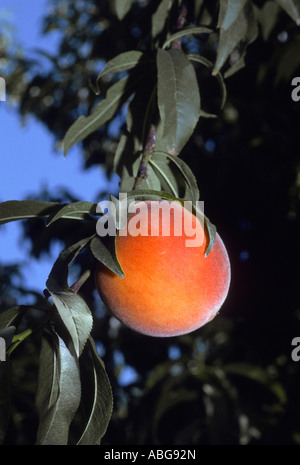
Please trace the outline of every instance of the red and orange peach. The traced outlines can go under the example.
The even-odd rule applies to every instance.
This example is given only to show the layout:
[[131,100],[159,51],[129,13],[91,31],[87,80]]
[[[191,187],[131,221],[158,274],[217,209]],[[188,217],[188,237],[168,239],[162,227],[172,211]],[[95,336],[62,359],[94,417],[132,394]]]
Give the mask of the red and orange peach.
[[[99,262],[96,269],[96,285],[102,300],[115,317],[134,330],[147,335],[165,337],[183,335],[199,328],[214,318],[227,296],[230,283],[230,263],[226,249],[218,233],[212,249],[206,257],[205,254],[209,240],[207,231],[202,222],[178,203],[171,203],[174,208],[170,209],[170,236],[163,235],[164,215],[160,215],[156,235],[151,234],[151,202],[147,201],[144,213],[138,210],[129,216],[127,224],[127,232],[130,227],[130,221],[138,221],[140,230],[150,234],[142,235],[123,234],[119,232],[116,238],[116,251],[119,262],[125,274],[124,278],[119,277]],[[186,245],[191,239],[182,227],[182,234],[177,235],[177,224],[180,219],[184,221],[191,220],[195,231],[201,232],[202,244],[196,247]],[[177,216],[179,210],[182,215]]]

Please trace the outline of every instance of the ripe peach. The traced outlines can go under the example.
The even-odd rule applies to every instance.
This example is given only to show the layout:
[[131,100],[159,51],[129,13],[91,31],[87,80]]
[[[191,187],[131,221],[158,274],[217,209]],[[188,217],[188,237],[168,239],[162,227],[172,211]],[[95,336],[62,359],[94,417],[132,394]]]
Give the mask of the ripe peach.
[[[164,337],[182,335],[198,329],[214,317],[222,305],[228,293],[230,281],[230,263],[226,249],[218,233],[213,248],[205,258],[205,253],[208,243],[208,233],[196,216],[176,202],[172,202],[171,216],[160,215],[158,224],[151,224],[151,214],[153,203],[146,201],[147,208],[130,214],[127,224],[128,231],[133,230],[132,225],[140,228],[142,235],[123,234],[119,231],[116,238],[116,250],[118,259],[125,274],[125,278],[120,278],[99,262],[96,269],[96,285],[102,300],[115,317],[134,330],[147,335]],[[181,235],[176,235],[176,228],[181,220],[185,222],[189,219],[195,232],[201,232],[203,241],[202,245],[195,247],[187,246],[186,240],[191,240],[191,233],[188,237],[183,226]],[[166,237],[163,229],[168,219],[170,226],[170,235]],[[156,235],[150,235],[152,226],[157,227]]]

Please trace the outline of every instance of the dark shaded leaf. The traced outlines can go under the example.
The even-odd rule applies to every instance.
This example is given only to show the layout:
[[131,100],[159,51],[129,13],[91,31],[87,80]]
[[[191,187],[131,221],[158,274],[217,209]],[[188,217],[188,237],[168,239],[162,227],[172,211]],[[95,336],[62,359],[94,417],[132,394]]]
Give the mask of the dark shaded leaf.
[[220,7],[217,28],[222,28],[227,31],[238,18],[243,8],[248,0],[224,0],[220,2]]
[[184,36],[193,35],[206,34],[210,34],[212,31],[212,29],[205,27],[198,26],[194,26],[184,29],[183,29],[171,35],[164,43],[162,48],[165,49],[169,47],[172,43],[174,41]]
[[111,9],[114,14],[116,14],[117,17],[120,21],[123,20],[130,10],[132,5],[132,0],[112,0],[110,1],[111,5]]
[[[162,160],[165,162],[169,161],[171,165],[175,165],[180,172],[186,186],[185,200],[190,200],[194,205],[198,199],[199,200],[200,195],[195,177],[191,170],[188,166],[183,160],[178,157],[165,153],[159,152],[154,152],[150,160],[153,165],[159,169],[158,162]],[[176,195],[175,191],[173,195]],[[167,173],[165,171],[166,175],[167,177]],[[179,197],[179,195],[176,196]]]
[[68,282],[68,277],[69,267],[74,260],[84,247],[91,241],[94,236],[90,236],[83,239],[63,250],[59,255],[53,266],[48,278],[46,285],[51,292],[60,291],[69,287]]
[[63,140],[64,156],[74,144],[84,139],[93,132],[99,128],[113,117],[116,112],[126,101],[135,89],[137,84],[144,76],[139,72],[137,75],[133,77],[129,76],[120,80],[111,86],[108,90],[106,96],[96,107],[92,114],[87,117],[85,116],[80,116],[72,125],[68,130]]
[[93,386],[93,403],[85,429],[78,442],[78,445],[96,445],[100,444],[102,438],[105,433],[111,417],[113,406],[113,399],[111,387],[103,362],[99,356],[93,339],[90,337],[88,341],[88,346],[90,351],[93,370],[93,378],[92,382]]
[[62,338],[52,330],[50,335],[49,333],[43,335],[40,356],[38,383],[36,398],[37,409],[39,414],[39,422],[36,445],[67,445],[68,441],[70,425],[74,417],[80,403],[81,389],[78,361],[65,344]]
[[[221,101],[220,108],[223,109],[227,99],[227,91],[225,83],[222,75],[219,71],[215,76],[217,80],[220,87],[221,93]],[[213,69],[213,65],[214,66],[212,62],[206,58],[199,55],[191,54],[189,54],[188,57],[191,61],[194,61],[200,63],[206,67],[209,68]],[[201,109],[200,116],[206,116],[202,114],[202,110]],[[209,115],[212,117],[216,117],[216,115]]]
[[158,44],[159,42],[159,38],[166,28],[170,12],[172,5],[172,0],[162,0],[159,4],[157,9],[153,15],[152,16],[152,30],[151,28],[152,35],[152,39],[154,44]]
[[145,64],[154,63],[154,60],[147,55],[140,51],[134,51],[130,51],[119,54],[107,63],[103,71],[98,74],[96,83],[98,83],[100,79],[109,74],[114,73],[118,73],[123,71],[127,71],[135,67],[140,64]]
[[115,237],[107,237],[103,238],[99,237],[95,237],[91,242],[90,247],[93,254],[96,259],[102,263],[114,273],[118,275],[118,276],[122,278],[125,276],[120,264],[118,261],[115,248]]
[[[208,256],[208,255],[212,249],[215,241],[216,233],[216,226],[212,224],[206,216],[204,218],[204,223],[207,229],[209,236],[209,243],[205,253],[205,257]],[[202,212],[199,212],[200,216]]]
[[64,218],[78,220],[82,220],[86,219],[87,215],[96,215],[96,210],[97,204],[85,201],[79,201],[66,205],[62,205],[54,215],[51,215],[47,223],[47,227],[48,226],[53,223],[60,218]]
[[[162,150],[172,154],[179,154],[181,150],[192,134],[199,118],[200,110],[200,99],[197,79],[194,68],[184,53],[180,50],[172,50],[166,51],[159,49],[157,55],[158,85],[158,104],[161,121],[161,133],[156,139],[157,148],[160,152],[162,146]],[[158,140],[160,136],[161,140]]]
[[267,1],[260,10],[258,7],[256,10],[256,15],[260,24],[262,36],[265,41],[269,38],[270,34],[274,27],[277,21],[280,9],[278,4],[273,1]]
[[297,25],[300,25],[300,4],[299,0],[275,0],[279,6],[284,9],[289,16],[295,21]]
[[20,305],[22,306],[16,306],[6,310],[0,313],[0,328],[5,328],[11,326],[18,320],[21,318],[28,307],[24,306]]
[[275,395],[279,402],[283,403],[287,403],[287,398],[286,393],[282,385],[275,379],[273,379],[269,376],[267,371],[262,367],[257,365],[246,363],[240,363],[236,362],[225,365],[223,369],[224,369],[225,373],[230,374],[238,375],[249,379],[260,384],[262,384],[268,389]]
[[[242,9],[239,8],[236,10],[237,16],[234,15],[235,19],[233,23],[227,22],[225,24],[231,24],[229,28],[225,29],[221,26],[219,36],[219,44],[217,52],[217,56],[213,71],[214,76],[223,66],[235,48],[242,44],[244,48],[249,44],[254,41],[257,36],[258,31],[257,24],[257,19],[254,13],[254,9],[252,3],[247,0],[247,1]],[[222,21],[220,21],[221,25]]]

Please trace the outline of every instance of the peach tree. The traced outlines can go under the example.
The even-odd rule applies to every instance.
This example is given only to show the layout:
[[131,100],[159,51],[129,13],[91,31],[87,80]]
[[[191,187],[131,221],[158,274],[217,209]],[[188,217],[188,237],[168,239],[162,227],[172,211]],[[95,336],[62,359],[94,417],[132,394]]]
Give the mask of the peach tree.
[[[261,34],[266,41],[279,12],[283,10],[299,25],[300,7],[298,0],[285,0],[269,1],[259,8],[252,0],[221,0],[216,3],[215,15],[211,14],[206,1],[160,0],[151,18],[151,36],[141,43],[140,48],[126,51],[110,58],[103,69],[89,85],[93,103],[89,116],[82,115],[67,129],[63,141],[63,150],[66,157],[70,149],[113,120],[118,113],[124,115],[127,127],[120,138],[114,155],[113,168],[120,178],[119,193],[126,193],[129,200],[160,199],[191,201],[194,206],[201,197],[194,174],[181,156],[184,147],[204,119],[216,119],[226,103],[226,80],[245,66],[248,47]],[[65,222],[74,230],[79,222],[84,225],[84,234],[62,251],[53,265],[45,285],[44,298],[38,306],[17,305],[0,313],[0,336],[6,343],[6,360],[0,361],[0,440],[4,441],[11,413],[11,380],[15,350],[22,351],[22,342],[31,337],[38,338],[40,346],[36,390],[36,407],[39,418],[36,444],[99,444],[107,429],[113,410],[113,394],[109,379],[93,338],[93,311],[80,294],[81,286],[92,276],[89,268],[73,283],[69,283],[69,271],[83,251],[88,249],[95,261],[100,261],[114,273],[122,277],[123,272],[116,254],[114,237],[103,238],[96,234],[96,221],[107,213],[95,204],[85,199],[71,204],[34,200],[15,201],[9,200],[0,204],[0,223],[36,218],[43,219],[45,228],[51,228],[57,221]],[[137,2],[130,0],[114,0],[111,4],[111,12],[121,24]],[[205,217],[205,223],[209,236],[208,255],[214,246],[216,227]],[[110,199],[119,211],[119,199],[111,194]],[[35,316],[24,326],[25,318],[30,312]],[[89,385],[89,397],[83,390]],[[77,434],[70,435],[75,424]],[[211,92],[207,98],[207,88]]]

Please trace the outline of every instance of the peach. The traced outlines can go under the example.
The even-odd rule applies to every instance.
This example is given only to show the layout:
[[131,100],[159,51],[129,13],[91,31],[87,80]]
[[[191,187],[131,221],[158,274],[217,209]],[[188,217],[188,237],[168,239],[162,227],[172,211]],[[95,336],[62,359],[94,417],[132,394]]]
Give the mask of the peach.
[[[95,277],[98,291],[104,303],[114,316],[130,328],[146,335],[163,337],[183,335],[199,328],[214,318],[227,296],[230,283],[230,263],[226,249],[219,235],[216,234],[214,246],[206,257],[205,253],[208,243],[208,234],[202,223],[198,218],[177,202],[173,202],[168,215],[161,214],[154,223],[152,215],[154,202],[146,201],[146,209],[138,208],[142,203],[136,205],[136,211],[128,217],[127,229],[119,231],[116,238],[116,251],[119,262],[125,274],[125,278],[120,278],[101,263],[97,264]],[[201,233],[202,244],[195,247],[186,245],[193,239],[190,232],[185,231],[186,221],[191,221],[195,239],[197,234]],[[170,226],[169,237],[164,231],[167,220]],[[140,229],[141,235],[132,235],[136,228]],[[178,235],[180,223],[182,223],[182,232]],[[153,227],[157,229],[150,234]],[[156,205],[162,205],[160,200]]]

